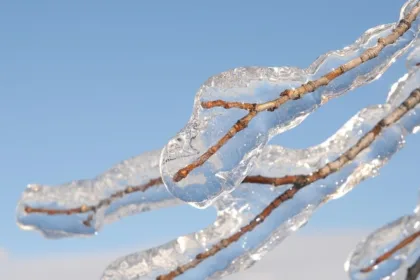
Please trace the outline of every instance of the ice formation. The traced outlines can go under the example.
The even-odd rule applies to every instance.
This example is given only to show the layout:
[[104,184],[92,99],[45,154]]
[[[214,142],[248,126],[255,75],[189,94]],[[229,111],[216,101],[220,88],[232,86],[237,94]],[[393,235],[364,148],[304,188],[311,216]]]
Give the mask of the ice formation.
[[[24,229],[38,229],[46,236],[54,238],[72,235],[88,235],[97,232],[104,222],[109,222],[121,216],[156,208],[180,203],[164,190],[161,183],[144,191],[126,192],[128,186],[140,186],[160,176],[158,168],[159,150],[123,162],[93,180],[80,180],[57,186],[31,185],[26,189],[18,206],[18,224]],[[297,85],[311,78],[316,78],[342,62],[358,56],[367,48],[375,44],[377,38],[388,35],[394,25],[390,24],[376,27],[369,30],[353,44],[340,51],[330,52],[320,57],[306,71],[295,68],[242,68],[213,77],[201,89],[196,99],[196,104],[203,98],[211,99],[220,96],[213,94],[209,96],[210,91],[209,83],[215,85],[219,89],[224,85],[228,87],[222,91],[233,100],[252,101],[262,101],[270,98],[270,92],[261,91],[260,95],[250,94],[251,89],[269,79],[273,87],[279,90],[287,86]],[[269,116],[278,116],[281,124],[286,118],[290,123],[275,130],[277,133],[298,124],[310,111],[320,105],[316,102],[341,94],[345,91],[369,82],[378,77],[405,51],[418,31],[418,21],[394,44],[385,48],[378,57],[345,74],[327,86],[307,95],[303,99],[284,104],[279,112],[265,113]],[[245,171],[249,169],[251,161],[247,167],[240,165],[241,172],[228,173],[218,172],[215,177],[211,174],[204,176],[191,174],[188,178],[200,183],[198,192],[204,193],[206,189],[221,186],[208,179],[221,178],[218,174],[231,175],[228,181],[233,182],[245,176]],[[232,117],[235,110],[215,109],[193,115],[207,117],[217,112],[221,113],[224,117]],[[247,86],[242,85],[242,90],[248,90],[248,96],[244,93],[239,96],[234,85],[248,81],[245,77],[252,78]],[[29,209],[49,209],[57,212],[62,211],[62,215],[49,215],[40,212],[26,211]],[[401,10],[401,18],[414,6],[417,1],[408,1]],[[272,123],[273,119],[253,120],[255,126],[266,127],[262,122]],[[234,138],[245,142],[244,134],[238,133]],[[224,153],[232,159],[239,155],[236,148],[233,156],[229,153]],[[260,153],[259,148],[248,154],[254,156]],[[167,162],[160,167],[164,175]],[[240,150],[247,149],[251,146],[245,143]],[[219,154],[215,154],[209,162],[219,158]],[[207,135],[209,131],[213,133],[217,129],[210,129],[202,134]],[[256,132],[251,126],[244,131]],[[234,89],[232,94],[225,93],[229,88]],[[226,122],[212,123],[223,126]],[[165,150],[161,157],[165,161]],[[256,140],[250,135],[250,141]],[[268,149],[262,149],[263,155]],[[109,197],[115,198],[108,202]],[[178,157],[174,162],[180,162]],[[201,185],[207,181],[207,186]],[[206,136],[199,136],[198,140]],[[193,172],[199,172],[200,168]],[[236,142],[232,139],[231,144]]]
[[[354,44],[340,51],[331,52],[321,57],[306,70],[294,68],[242,68],[226,72],[212,78],[201,88],[196,98],[194,114],[186,128],[162,152],[156,151],[124,161],[95,179],[76,181],[56,187],[37,185],[30,185],[25,191],[17,208],[18,224],[25,229],[36,229],[51,238],[75,235],[86,235],[94,233],[105,223],[126,215],[179,203],[166,189],[162,182],[149,183],[160,178],[160,173],[172,194],[197,206],[206,206],[218,195],[218,199],[212,202],[218,213],[216,221],[206,229],[180,237],[161,246],[120,258],[109,265],[102,276],[103,280],[117,280],[154,279],[188,262],[198,254],[208,251],[217,242],[238,232],[290,186],[273,187],[268,185],[243,183],[234,188],[246,175],[258,175],[280,177],[284,175],[309,174],[335,159],[355,143],[381,119],[394,110],[418,85],[416,54],[411,54],[408,64],[412,70],[394,85],[385,104],[366,108],[351,119],[338,131],[324,142],[316,146],[301,150],[288,149],[280,146],[266,145],[270,137],[297,125],[311,112],[328,99],[378,78],[399,56],[405,52],[418,32],[418,19],[408,31],[394,44],[385,48],[378,57],[343,75],[325,87],[321,88],[299,100],[284,104],[281,111],[266,112],[253,120],[247,129],[238,134],[205,164],[195,170],[186,178],[177,183],[171,182],[173,173],[204,151],[230,128],[229,120],[233,122],[242,116],[240,110],[217,108],[206,111],[200,108],[200,101],[229,97],[230,101],[239,101],[259,102],[268,100],[287,87],[293,87],[316,78],[345,61],[358,56],[367,48],[375,45],[377,39],[390,33],[394,25],[383,25],[369,30]],[[396,124],[384,130],[372,145],[337,172],[302,189],[295,196],[278,207],[253,230],[242,235],[240,239],[180,275],[178,279],[217,279],[251,266],[290,234],[304,225],[316,208],[331,199],[342,197],[362,180],[376,175],[383,164],[404,145],[406,135],[418,131],[420,126],[420,109],[418,105]],[[402,7],[401,18],[419,1],[410,0]],[[38,212],[33,209],[47,209],[51,212]],[[170,151],[178,151],[175,157],[170,157]],[[193,189],[181,187],[189,182]],[[360,264],[356,263],[347,266],[352,269]]]
[[[201,104],[206,101],[221,100],[238,102],[261,103],[278,98],[280,93],[286,89],[296,88],[309,81],[318,79],[330,71],[339,67],[342,63],[360,56],[363,52],[377,44],[377,40],[391,34],[396,24],[381,25],[366,31],[355,43],[337,51],[331,51],[321,56],[306,69],[287,67],[243,67],[230,70],[212,77],[203,84],[196,94],[193,113],[188,123],[163,149],[161,161],[161,175],[168,190],[176,197],[196,207],[208,207],[221,193],[230,191],[240,184],[264,149],[268,141],[274,136],[298,125],[313,111],[328,100],[380,77],[386,70],[408,47],[419,31],[419,20],[415,20],[411,26],[395,43],[384,48],[377,57],[331,81],[327,86],[321,87],[297,100],[283,104],[281,108],[272,112],[264,111],[252,119],[247,128],[239,132],[225,144],[203,164],[195,168],[184,178],[173,180],[181,169],[194,162],[225,135],[237,121],[247,115],[248,111],[236,108],[226,109],[219,107],[204,109]],[[401,20],[419,1],[410,0],[403,6],[400,16]]]
[[371,268],[374,260],[393,248],[398,244],[408,237],[412,235],[417,235],[420,229],[420,216],[417,210],[413,215],[404,216],[375,231],[360,243],[359,243],[354,251],[345,265],[345,269],[348,273],[351,280],[400,279],[406,279],[409,266],[420,257],[420,239],[416,236],[414,240],[392,254],[387,258]]
[[[358,245],[347,261],[345,267],[351,279],[356,280],[382,279],[388,277],[387,279],[405,279],[408,272],[408,264],[417,260],[420,256],[420,239],[416,238],[406,246],[394,252],[387,258],[383,261],[375,265],[374,261],[383,254],[391,250],[404,239],[414,235],[420,231],[420,202],[416,208],[413,214],[405,216],[379,229],[371,234]],[[410,70],[399,82],[394,85],[388,98],[388,103],[394,104],[402,101],[405,95],[400,92],[407,92],[413,87],[420,86],[420,73],[418,64],[420,61],[420,41],[417,39],[414,49],[410,54],[407,60],[407,65]],[[419,131],[420,108],[417,107],[409,121],[407,120],[404,126],[409,129],[409,132],[415,132]],[[362,270],[372,265],[374,265],[368,272]]]
[[[51,238],[67,237],[77,235],[90,235],[96,233],[104,223],[111,222],[121,217],[162,207],[166,207],[181,203],[165,190],[163,183],[159,182],[148,188],[146,186],[150,181],[160,178],[159,169],[159,159],[161,150],[157,150],[124,161],[92,180],[80,180],[57,186],[48,186],[36,184],[29,185],[23,193],[22,197],[17,206],[17,222],[21,228],[29,230],[38,230],[45,236]],[[72,214],[58,214],[48,215],[44,213],[37,213],[33,210],[28,212],[27,209],[48,209],[52,212],[74,210]],[[87,207],[100,206],[94,211],[82,211],[83,205]],[[133,192],[127,192],[129,185],[133,188]],[[116,197],[110,201],[107,200],[112,196]],[[135,191],[135,187],[141,187]],[[143,186],[144,191],[140,190]]]
[[[220,251],[180,274],[176,279],[216,279],[247,268],[259,260],[270,250],[290,234],[304,225],[318,206],[331,199],[343,196],[362,180],[376,175],[381,167],[404,145],[406,136],[417,131],[420,126],[420,106],[417,106],[398,121],[383,131],[374,142],[351,162],[335,173],[304,188],[291,199],[282,204],[253,230],[242,235],[237,242],[233,242]],[[103,274],[102,280],[143,279],[155,279],[162,274],[166,274],[193,260],[198,254],[212,250],[213,245],[238,232],[290,186],[275,187],[259,184],[242,184],[229,193],[225,193],[213,203],[218,212],[217,220],[206,229],[180,237],[161,246],[120,258],[111,264]],[[418,67],[416,66],[393,86],[385,104],[373,106],[364,109],[351,119],[337,132],[323,143],[317,146],[302,150],[295,150],[277,146],[266,146],[250,174],[281,177],[285,175],[308,174],[317,170],[325,164],[334,160],[351,147],[378,122],[390,113],[419,86]]]

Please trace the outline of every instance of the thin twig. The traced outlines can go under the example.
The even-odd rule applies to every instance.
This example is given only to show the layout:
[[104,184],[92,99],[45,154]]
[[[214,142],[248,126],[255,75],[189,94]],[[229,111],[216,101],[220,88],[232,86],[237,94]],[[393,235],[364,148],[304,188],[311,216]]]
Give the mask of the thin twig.
[[390,114],[379,122],[353,146],[335,160],[327,164],[315,172],[309,175],[286,176],[293,179],[287,179],[286,182],[294,181],[293,186],[274,199],[269,205],[248,224],[244,226],[237,232],[229,237],[223,239],[216,243],[209,249],[204,252],[197,255],[194,259],[187,263],[180,266],[166,274],[158,276],[156,280],[170,280],[182,274],[186,271],[195,267],[205,260],[237,241],[248,232],[250,232],[260,224],[277,208],[284,202],[293,198],[298,191],[316,181],[323,179],[341,169],[346,164],[351,161],[361,152],[366,148],[370,146],[380,133],[382,133],[383,129],[395,123],[410,110],[420,103],[420,87],[411,93],[409,97]]
[[[235,124],[229,131],[217,144],[212,147],[195,162],[178,171],[174,178],[176,182],[186,177],[190,171],[201,165],[210,157],[215,153],[231,138],[237,133],[245,128],[248,124],[258,113],[266,110],[271,111],[275,110],[282,104],[290,100],[298,99],[305,94],[313,91],[319,87],[327,84],[335,78],[363,63],[377,56],[382,49],[387,45],[392,44],[410,28],[411,23],[417,16],[420,11],[420,2],[413,9],[398,25],[391,34],[384,38],[378,39],[378,45],[369,49],[358,58],[352,60],[327,74],[315,81],[311,81],[294,90],[287,90],[281,93],[280,98],[264,103],[259,104],[253,103],[229,102],[219,100],[203,102],[202,106],[208,109],[219,106],[227,109],[234,108],[238,108],[250,111],[249,113]],[[83,205],[79,207],[68,209],[59,209],[37,208],[25,206],[24,211],[29,214],[32,213],[37,213],[49,215],[69,215],[90,212],[95,213],[100,207],[110,205],[113,201],[121,198],[127,194],[135,192],[143,192],[152,186],[162,184],[162,178],[156,178],[150,180],[147,184],[138,186],[129,186],[124,189],[113,194],[108,198],[101,200],[98,204],[89,206]],[[249,176],[244,179],[243,183],[251,183],[268,184],[276,186],[280,185],[296,183],[299,178],[296,176],[286,176],[282,178],[271,178],[260,176]],[[88,219],[83,223],[88,226],[93,217],[91,214]]]
[[[107,206],[116,200],[120,199],[126,195],[136,192],[143,192],[154,186],[162,184],[162,180],[160,177],[149,180],[146,184],[135,186],[129,186],[122,190],[116,192],[109,197],[105,199],[100,200],[97,204],[89,206],[85,205],[78,207],[66,209],[37,208],[25,205],[24,210],[27,214],[35,213],[50,215],[69,215],[90,212],[96,213],[96,211],[102,207]],[[305,175],[290,175],[278,178],[272,178],[258,175],[256,176],[247,176],[241,183],[249,183],[264,184],[276,186],[290,184],[294,184],[294,187],[288,190],[290,192],[303,183],[308,184],[316,180],[322,179],[330,173],[338,170],[342,165],[346,163],[345,158],[340,160],[341,157],[335,161],[328,164],[317,172],[312,174],[311,176]],[[90,223],[93,218],[92,214],[82,223],[90,227]],[[348,158],[354,157],[357,150],[348,150],[349,155]],[[347,155],[345,153],[342,157]]]
[[390,250],[383,254],[377,258],[375,260],[372,264],[360,270],[360,272],[367,273],[371,271],[379,264],[388,259],[395,253],[399,250],[410,244],[417,239],[420,235],[420,231],[418,231],[413,234],[407,237],[400,242]]
[[[98,209],[104,206],[108,206],[114,201],[121,198],[126,195],[131,193],[138,192],[144,192],[153,186],[155,186],[163,183],[161,178],[155,178],[144,184],[136,186],[127,186],[124,190],[118,191],[114,193],[109,197],[105,199],[100,200],[97,204],[89,206],[85,205],[78,207],[67,209],[58,209],[38,208],[34,208],[29,206],[25,206],[24,210],[27,214],[36,213],[50,215],[66,215],[79,214],[89,212],[95,213]],[[82,223],[89,227],[91,222],[93,218],[93,215],[89,215],[87,219]]]
[[295,89],[287,89],[281,93],[279,98],[263,103],[252,103],[230,102],[219,100],[202,102],[202,108],[209,109],[215,107],[222,107],[227,109],[236,108],[247,110],[248,114],[244,117],[236,122],[224,136],[214,145],[193,162],[176,172],[172,179],[177,182],[185,178],[194,169],[202,165],[235,135],[246,128],[255,116],[264,111],[274,111],[287,101],[299,99],[306,94],[314,91],[320,87],[325,86],[338,77],[368,61],[378,56],[381,51],[387,46],[396,42],[411,26],[411,24],[416,18],[420,12],[420,3],[417,4],[398,24],[394,29],[392,33],[387,36],[378,39],[376,46],[368,49],[358,57],[351,60],[328,73],[316,80],[308,82]]
[[[80,205],[82,206],[66,209],[39,208],[27,206],[29,205],[24,206],[24,211],[28,214],[62,215],[67,215],[80,214],[88,212],[96,213],[101,207],[108,206],[113,202],[117,200],[121,199],[126,195],[131,194],[137,192],[144,192],[151,188],[151,187],[156,186],[163,184],[162,179],[160,177],[149,180],[146,184],[135,186],[129,186],[122,190],[116,192],[112,194],[107,198],[100,200],[97,204],[88,206],[89,205]],[[266,184],[275,186],[279,185],[290,184],[294,183],[296,180],[296,176],[287,176],[283,178],[272,178],[260,176],[248,176],[244,179],[242,183],[247,183]],[[89,226],[94,217],[91,213],[87,219],[83,221],[83,225]]]
[[[24,207],[24,211],[28,214],[34,213],[50,215],[66,215],[79,214],[89,212],[95,213],[101,207],[110,205],[114,201],[120,199],[126,195],[136,192],[143,192],[154,186],[162,184],[162,180],[160,177],[149,180],[146,184],[135,186],[129,186],[122,190],[116,192],[109,197],[105,199],[100,200],[97,204],[89,206],[85,205],[78,207],[67,209],[38,208],[27,206]],[[290,184],[299,185],[302,180],[319,180],[318,175],[325,176],[329,172],[328,168],[335,172],[340,166],[331,162],[322,169],[319,170],[320,173],[315,173],[311,176],[303,175],[290,175],[278,178],[274,178],[257,175],[258,176],[247,176],[242,183],[249,183],[264,184],[276,186]],[[86,226],[89,226],[93,216],[89,216],[88,219],[83,222]]]

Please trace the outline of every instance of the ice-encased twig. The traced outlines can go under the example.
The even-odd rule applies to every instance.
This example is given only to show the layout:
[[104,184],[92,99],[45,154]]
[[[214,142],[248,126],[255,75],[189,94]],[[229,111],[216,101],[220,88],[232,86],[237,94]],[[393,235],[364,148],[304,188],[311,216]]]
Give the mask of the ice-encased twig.
[[[117,166],[94,180],[75,181],[70,183],[52,187],[39,185],[30,185],[25,192],[18,208],[18,224],[25,229],[41,229],[45,236],[54,237],[95,233],[101,226],[103,221],[108,222],[121,216],[157,207],[171,205],[179,202],[164,192],[159,185],[155,188],[142,193],[136,192],[132,194],[126,185],[138,186],[160,177],[157,175],[153,177],[147,168],[147,160],[151,155],[147,154],[145,162],[142,156],[132,159]],[[291,77],[295,85],[306,81],[310,78],[316,78],[327,69],[338,66],[345,59],[352,59],[374,44],[375,40],[379,37],[389,35],[393,25],[383,25],[369,30],[355,43],[340,51],[330,52],[319,58],[307,70],[300,70],[296,68],[243,68],[235,70],[235,75],[227,75],[228,71],[212,78],[211,83],[219,88],[225,84],[227,89],[234,87],[235,82],[246,83],[245,75],[249,75],[250,80],[258,81],[265,77],[271,77],[275,84],[285,86],[289,86],[287,79]],[[313,93],[320,98],[328,99],[332,95],[338,95],[349,89],[356,87],[380,76],[395,59],[402,54],[418,31],[416,21],[409,31],[394,45],[386,48],[387,52],[380,55],[376,62],[368,62],[366,69],[345,73],[352,78],[342,87],[338,84],[332,83],[322,91]],[[401,12],[402,19],[417,1],[408,1]],[[56,214],[61,211],[63,215],[53,215],[45,216],[51,209]],[[204,176],[195,176],[196,182],[203,182]],[[303,117],[315,107],[309,110],[304,109],[301,113]],[[36,209],[47,209],[47,212],[37,212],[31,210]],[[314,105],[310,101],[301,108]],[[237,96],[242,100],[247,100],[247,96]],[[300,122],[304,118],[297,118],[294,123]],[[283,113],[290,113],[286,106]],[[209,86],[210,81],[202,87],[205,88]],[[292,108],[299,109],[300,104],[295,102],[298,106]],[[261,96],[265,100],[270,97]],[[128,190],[130,195],[125,195]],[[124,174],[128,174],[127,180]],[[154,156],[159,153],[155,151]]]
[[[331,98],[341,95],[347,91],[368,83],[382,75],[392,62],[403,53],[419,32],[419,20],[414,20],[419,10],[418,0],[410,0],[402,7],[399,24],[380,25],[367,31],[353,44],[341,50],[329,52],[319,58],[308,68],[304,70],[290,67],[244,67],[231,70],[212,77],[199,89],[195,99],[193,114],[186,125],[164,148],[161,161],[161,172],[165,185],[173,195],[197,207],[208,207],[221,193],[231,190],[240,184],[271,137],[294,127],[303,121],[311,112]],[[224,100],[232,102],[255,104],[256,108],[245,106],[245,110],[235,108],[227,110],[222,107],[205,108],[201,105],[213,100]],[[266,101],[289,99],[289,95],[302,98],[282,104],[280,108],[276,110],[278,103],[267,105]],[[396,41],[380,51],[381,46]],[[292,93],[285,89],[298,88]],[[316,89],[311,94],[301,95]],[[352,62],[343,66],[346,61]],[[317,80],[321,82],[309,82]],[[355,65],[359,67],[352,69]]]
[[[387,279],[416,279],[407,267],[407,264],[416,260],[420,255],[420,240],[418,240],[420,227],[420,203],[412,215],[405,216],[375,231],[359,243],[346,262],[345,268],[351,279],[357,280],[382,279],[388,277]],[[388,97],[388,102],[391,103],[401,102],[403,97],[400,92],[407,91],[410,87],[415,86],[420,84],[420,74],[418,69],[420,60],[420,40],[416,40],[413,50],[408,57],[407,62],[407,66],[410,70],[398,83],[394,84]],[[420,125],[414,126],[410,126],[415,133],[420,129]],[[413,112],[420,118],[420,108]]]
[[[98,231],[104,223],[109,223],[120,218],[137,213],[180,204],[182,203],[167,192],[160,177],[155,177],[159,172],[157,163],[160,156],[160,151],[153,151],[138,156],[120,163],[96,178],[91,180],[80,180],[56,186],[48,186],[32,184],[27,187],[18,203],[17,212],[17,223],[22,229],[40,231],[46,238],[55,238],[92,235]],[[282,180],[260,176],[248,176],[243,181],[247,183],[258,183],[275,185],[280,182],[293,181],[293,177]]]
[[[317,207],[330,199],[340,197],[349,191],[363,179],[376,175],[379,168],[388,161],[390,157],[404,145],[406,134],[414,132],[420,124],[420,108],[417,106],[400,119],[397,123],[382,131],[374,142],[353,160],[325,179],[317,181],[295,193],[293,198],[271,209],[272,213],[259,222],[262,211],[272,206],[267,206],[284,192],[290,189],[290,185],[269,188],[265,185],[252,184],[243,184],[229,194],[225,194],[214,204],[218,211],[218,216],[214,224],[203,230],[179,238],[161,246],[118,259],[108,267],[103,276],[102,280],[143,279],[153,279],[164,274],[160,279],[172,279],[175,275],[182,279],[217,279],[237,271],[248,268],[289,234],[304,225]],[[269,176],[278,176],[294,174],[310,174],[336,159],[351,147],[355,146],[360,138],[373,128],[378,122],[391,112],[400,110],[399,103],[408,97],[418,81],[416,76],[405,76],[394,89],[386,104],[374,106],[364,109],[343,126],[336,134],[320,145],[304,150],[292,150],[277,146],[265,147],[263,154],[251,173]],[[241,228],[250,224],[254,224],[253,230],[241,232]],[[239,240],[232,242],[224,241],[239,233]]]
[[[103,224],[109,223],[126,216],[142,212],[181,204],[181,201],[173,197],[165,188],[159,175],[159,168],[158,163],[161,151],[152,151],[122,162],[92,180],[79,180],[56,186],[49,186],[33,184],[28,186],[17,205],[17,223],[23,229],[40,231],[46,238],[55,238],[91,235],[99,231]],[[270,178],[258,176],[248,176],[243,182],[272,184]]]
[[[106,197],[109,197],[111,195],[110,192],[102,197],[105,197],[103,199],[108,199]],[[93,200],[97,202],[99,200],[96,198]],[[79,223],[81,220],[83,219],[79,219]],[[79,204],[78,205],[80,205],[80,201]],[[412,0],[411,2],[413,2]],[[54,202],[56,202],[55,200]],[[81,206],[77,206],[79,207]],[[36,190],[36,187],[35,188]]]
[[[22,229],[40,231],[46,238],[55,238],[91,235],[99,231],[103,224],[109,223],[129,215],[165,207],[181,204],[181,201],[175,198],[167,192],[160,177],[155,177],[159,174],[158,163],[161,151],[152,151],[124,161],[120,163],[96,178],[89,180],[79,180],[56,186],[49,186],[32,184],[27,187],[18,203],[17,212],[17,223]],[[247,176],[243,182],[249,183],[276,184],[287,181],[294,181],[292,177],[285,180],[278,180],[274,178],[259,176]]]
[[160,179],[159,168],[159,159],[161,150],[157,150],[123,161],[96,178],[91,180],[79,180],[57,186],[48,186],[35,184],[29,185],[23,193],[17,207],[17,223],[23,229],[40,231],[45,237],[54,238],[93,234],[99,230],[104,223],[109,223],[121,217],[155,209],[180,204],[181,202],[168,193]]
[[375,231],[358,244],[345,264],[345,269],[348,273],[351,279],[357,280],[394,279],[405,279],[408,275],[407,265],[411,262],[415,261],[419,256],[420,238],[420,216],[418,212],[413,213],[415,214],[405,216],[398,219]]

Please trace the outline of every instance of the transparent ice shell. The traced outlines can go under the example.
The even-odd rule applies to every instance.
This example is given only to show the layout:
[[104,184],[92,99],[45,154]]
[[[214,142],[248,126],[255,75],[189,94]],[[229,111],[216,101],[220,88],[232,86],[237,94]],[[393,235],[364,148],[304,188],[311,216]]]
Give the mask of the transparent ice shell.
[[[298,125],[312,112],[329,99],[339,96],[350,90],[368,83],[380,77],[396,59],[405,52],[419,31],[419,19],[416,19],[408,31],[393,44],[385,47],[379,56],[342,75],[326,86],[320,88],[298,100],[286,103],[273,112],[262,111],[249,123],[248,127],[238,133],[224,145],[202,165],[192,170],[190,174],[179,181],[174,180],[175,173],[193,162],[225,135],[232,126],[249,112],[236,108],[227,110],[221,107],[205,109],[200,105],[204,101],[222,100],[255,103],[266,102],[277,98],[283,90],[297,87],[311,80],[315,80],[344,63],[359,56],[369,48],[376,45],[378,38],[385,37],[391,33],[396,24],[381,25],[368,30],[354,43],[340,50],[329,52],[321,56],[306,69],[291,67],[242,67],[223,72],[208,79],[199,89],[196,95],[191,118],[182,130],[170,140],[163,150],[161,160],[161,174],[168,191],[178,198],[198,208],[208,207],[222,193],[231,191],[240,184],[262,152],[264,148],[272,137]],[[413,0],[406,3],[401,10],[401,19],[418,2]]]

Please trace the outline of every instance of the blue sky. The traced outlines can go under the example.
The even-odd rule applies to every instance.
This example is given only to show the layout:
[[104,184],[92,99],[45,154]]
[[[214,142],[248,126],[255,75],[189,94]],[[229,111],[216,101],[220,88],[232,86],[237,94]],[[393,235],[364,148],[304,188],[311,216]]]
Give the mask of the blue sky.
[[[320,55],[330,50],[339,49],[351,43],[370,27],[396,21],[403,1],[347,1],[220,1],[45,1],[0,1],[0,130],[0,221],[0,247],[16,257],[63,252],[107,251],[148,246],[203,227],[213,220],[213,209],[199,210],[186,206],[144,214],[128,218],[107,227],[97,236],[85,239],[45,240],[37,233],[20,231],[15,224],[15,205],[27,183],[60,184],[74,179],[91,178],[120,161],[146,151],[162,148],[168,139],[184,126],[190,115],[196,90],[210,76],[237,66],[296,66],[305,68]],[[414,209],[418,193],[418,164],[416,156],[420,154],[419,135],[408,137],[406,147],[382,170],[379,177],[366,181],[345,197],[330,203],[317,212],[304,231],[347,230],[372,229]],[[390,86],[405,71],[401,60],[377,81],[325,105],[299,127],[272,142],[300,148],[321,142],[340,127],[350,117],[367,105],[383,103]]]

